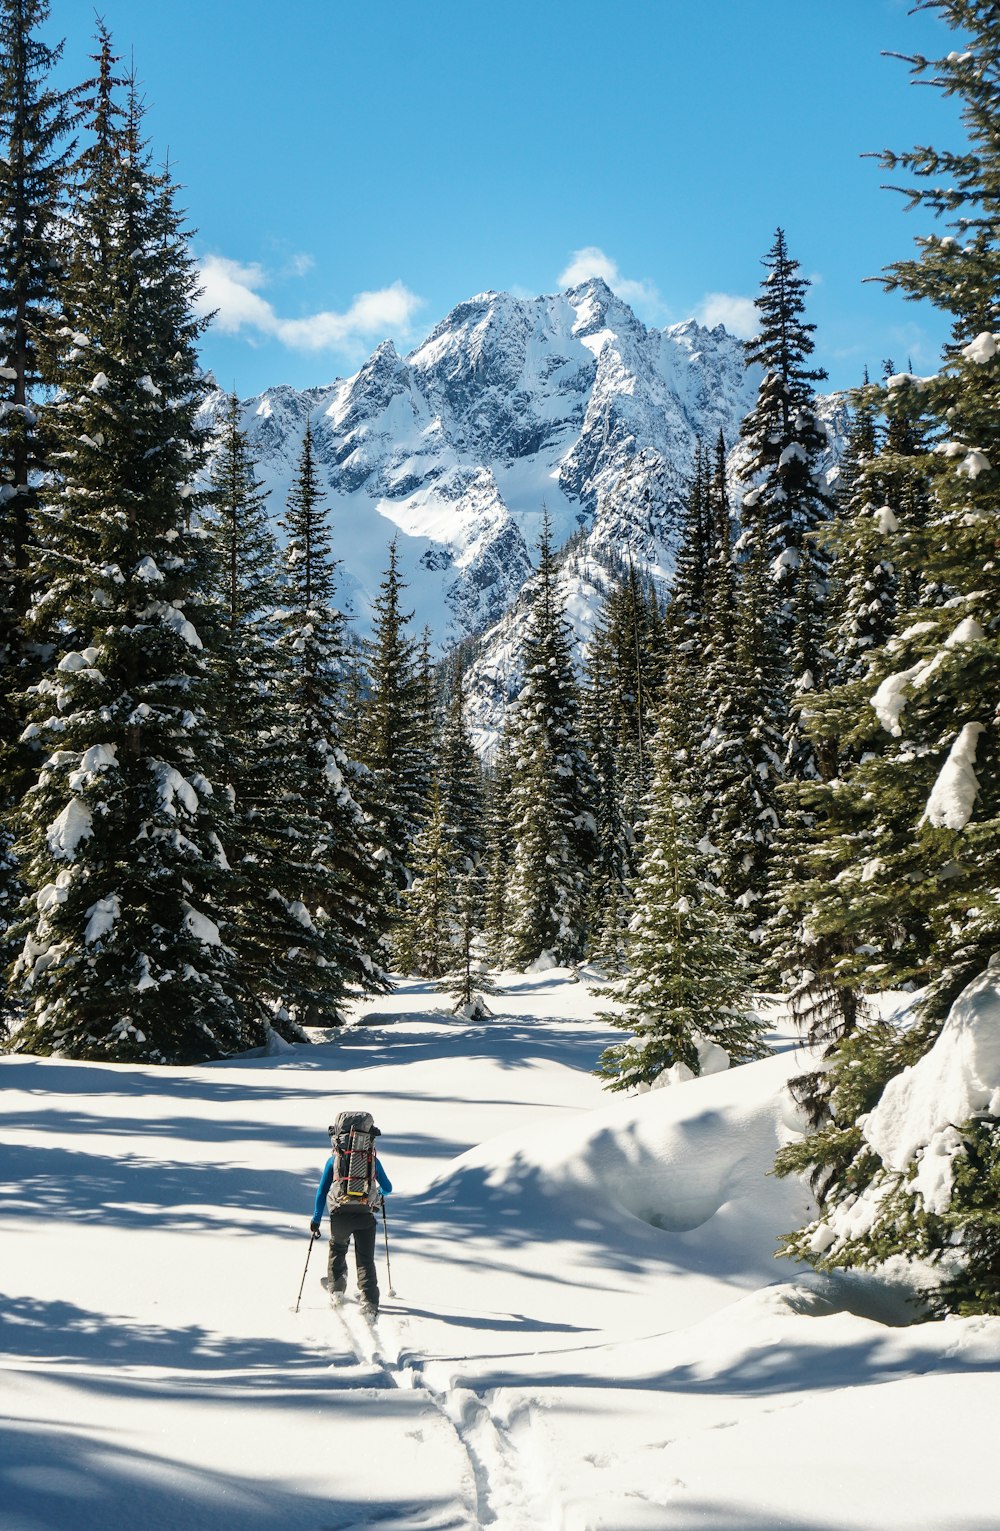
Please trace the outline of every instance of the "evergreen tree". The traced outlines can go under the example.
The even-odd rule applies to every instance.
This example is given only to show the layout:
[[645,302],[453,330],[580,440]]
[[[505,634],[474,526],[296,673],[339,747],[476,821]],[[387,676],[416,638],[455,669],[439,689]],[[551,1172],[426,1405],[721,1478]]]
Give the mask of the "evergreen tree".
[[612,1046],[602,1054],[598,1070],[614,1091],[652,1083],[666,1070],[681,1064],[694,1075],[701,1073],[702,1045],[711,1041],[724,1049],[734,1063],[762,1056],[761,1022],[749,1009],[749,969],[734,920],[709,873],[708,850],[700,836],[694,804],[677,786],[678,741],[662,729],[653,742],[655,770],[646,813],[641,861],[635,888],[635,910],[627,939],[628,973],[610,987],[620,1006],[602,1017],[632,1034],[633,1040]]
[[259,1040],[262,1031],[242,1014],[222,934],[229,874],[220,836],[226,826],[225,802],[210,784],[220,747],[210,719],[210,682],[202,643],[211,636],[209,544],[190,521],[202,502],[191,486],[205,455],[206,439],[195,418],[205,391],[194,351],[204,323],[191,313],[197,280],[169,178],[154,172],[140,134],[140,113],[133,93],[123,126],[102,118],[98,150],[88,161],[61,298],[65,321],[44,357],[43,376],[59,391],[51,412],[51,465],[58,474],[39,489],[45,592],[37,610],[45,631],[67,633],[32,697],[30,733],[45,762],[22,807],[22,850],[31,899],[15,980],[31,1009],[13,1041],[18,1048],[77,1056],[179,1063],[224,1055]]
[[452,965],[437,987],[453,999],[455,1012],[469,1019],[483,1019],[492,1014],[484,997],[498,992],[487,971],[481,954],[478,924],[482,893],[479,874],[475,870],[467,869],[459,873],[454,883]]
[[454,659],[451,676],[451,692],[439,750],[439,783],[445,816],[457,849],[469,868],[478,868],[485,850],[482,770],[468,731],[464,716],[465,696],[464,668],[460,653]]
[[807,538],[830,517],[832,505],[818,461],[826,445],[826,433],[816,414],[814,384],[825,379],[826,372],[806,365],[814,349],[814,326],[803,319],[808,281],[799,274],[799,264],[788,254],[783,231],[778,228],[772,248],[762,262],[768,272],[755,304],[759,315],[759,333],[746,346],[746,365],[764,368],[754,408],[742,423],[741,438],[746,454],[741,476],[748,489],[743,500],[743,549],[760,543],[774,583],[776,609],[786,632],[791,628],[794,573]]
[[760,950],[765,937],[766,901],[772,882],[773,849],[779,828],[779,789],[784,776],[784,730],[788,720],[781,680],[780,636],[771,607],[769,572],[761,543],[751,547],[741,571],[735,632],[726,653],[720,653],[710,677],[715,708],[714,719],[705,747],[713,790],[707,804],[708,837],[717,850],[713,869],[728,900],[739,912],[740,923],[757,948],[760,965],[765,959]]
[[218,711],[223,739],[223,779],[238,799],[245,800],[255,792],[250,783],[269,725],[266,708],[271,650],[277,633],[273,615],[278,602],[277,548],[267,515],[267,492],[256,477],[256,463],[240,421],[239,401],[234,394],[224,402],[220,437],[210,473],[211,500],[207,524],[215,548],[216,592],[220,613],[220,631],[212,658],[217,670]]
[[735,607],[736,593],[731,511],[728,487],[726,442],[721,429],[716,442],[712,472],[707,486],[708,562],[704,580],[704,636],[703,680],[708,717],[716,717],[729,690],[727,679],[736,619]]
[[[851,937],[852,953],[830,977],[862,993],[911,981],[926,988],[906,1029],[871,1021],[830,1046],[815,1133],[782,1155],[780,1169],[809,1169],[821,1199],[819,1222],[789,1239],[789,1250],[824,1267],[872,1263],[898,1253],[942,1259],[961,1269],[942,1293],[945,1304],[1000,1311],[994,1186],[1000,1166],[1000,1120],[988,1109],[969,1122],[953,1121],[947,1197],[929,1195],[919,1173],[919,1145],[903,1165],[881,1155],[872,1120],[892,1080],[929,1057],[957,995],[975,982],[987,983],[1000,932],[996,869],[1000,855],[1000,775],[995,731],[1000,678],[996,545],[997,477],[1000,460],[1000,285],[997,64],[1000,28],[995,6],[972,0],[931,0],[924,6],[967,35],[962,48],[939,60],[913,59],[913,72],[960,100],[970,146],[958,155],[926,148],[884,156],[885,168],[915,177],[909,203],[952,216],[960,237],[924,236],[919,257],[890,267],[888,285],[931,300],[953,316],[953,339],[935,378],[892,377],[882,398],[891,415],[900,396],[918,392],[922,413],[938,423],[935,449],[905,465],[926,478],[928,520],[899,540],[900,573],[925,593],[925,605],[900,616],[900,629],[871,659],[868,715],[856,719],[852,741],[860,748],[866,731],[883,734],[879,750],[861,752],[844,776],[862,856],[842,883],[841,929]],[[831,844],[833,862],[844,864],[844,847]],[[827,705],[834,714],[841,699],[833,692]]]
[[589,647],[581,712],[581,731],[595,781],[594,802],[598,849],[590,880],[591,922],[594,958],[612,971],[619,971],[623,958],[623,942],[632,900],[628,889],[636,869],[636,831],[648,782],[648,741],[652,732],[651,715],[662,658],[662,639],[654,597],[644,587],[631,561],[623,578],[608,592]]
[[40,406],[38,345],[58,321],[59,253],[73,146],[67,141],[77,116],[76,92],[56,91],[48,80],[63,50],[46,46],[39,34],[49,16],[49,0],[0,0],[0,966],[13,952],[6,934],[21,892],[12,842],[14,808],[29,782],[34,751],[18,743],[23,724],[14,696],[38,676],[38,654],[26,631],[32,592],[30,557],[38,477],[47,464],[39,423]]
[[827,540],[834,557],[834,576],[827,641],[831,652],[830,683],[837,684],[866,675],[872,650],[882,647],[894,631],[898,581],[895,567],[893,534],[898,526],[898,519],[885,499],[883,477],[877,473],[879,445],[875,403],[870,394],[862,391],[858,394],[841,466],[839,490],[840,512]]
[[[785,706],[788,710],[793,690],[812,689],[823,682],[822,638],[828,561],[816,536],[835,510],[820,461],[828,439],[816,412],[814,384],[825,379],[825,371],[806,365],[814,349],[814,326],[803,319],[808,283],[788,253],[782,229],[763,262],[768,273],[756,303],[761,331],[746,347],[747,365],[762,365],[764,372],[755,406],[740,428],[747,459],[741,476],[749,488],[743,499],[743,529],[739,544],[747,562],[755,562],[779,636]],[[790,713],[786,729],[785,755],[789,774],[796,778],[817,774],[811,751]]]
[[427,676],[417,665],[417,645],[406,631],[413,614],[402,610],[402,594],[406,587],[399,571],[396,541],[389,548],[389,564],[374,602],[374,635],[367,645],[367,694],[363,708],[360,735],[360,758],[373,774],[373,809],[379,820],[379,838],[388,855],[392,877],[397,889],[405,888],[411,875],[411,847],[427,808],[428,731],[430,707]]
[[260,745],[259,792],[248,805],[245,853],[241,866],[244,905],[239,947],[242,963],[280,1021],[293,1027],[338,1024],[339,1006],[351,986],[379,990],[388,986],[377,960],[383,927],[383,875],[371,824],[357,801],[361,772],[342,747],[340,726],[345,652],[342,615],[335,605],[335,565],[331,551],[331,535],[316,469],[311,427],[307,425],[297,474],[282,523],[286,536],[285,573],[270,701],[271,727]]
[[430,813],[426,823],[415,838],[412,851],[413,875],[410,885],[402,893],[403,914],[393,942],[400,969],[423,977],[440,978],[452,968],[455,903],[455,880],[460,857],[446,817],[444,798],[436,781],[432,789]]
[[547,515],[540,545],[540,565],[535,579],[534,600],[523,642],[523,686],[516,705],[512,743],[511,817],[514,843],[509,891],[509,919],[505,958],[512,967],[524,968],[546,954],[559,964],[579,960],[586,950],[587,873],[596,849],[593,776],[579,737],[577,690],[570,645],[570,631],[559,600]]
[[823,631],[827,576],[826,559],[816,539],[834,509],[819,461],[827,436],[816,413],[814,387],[826,374],[809,366],[815,327],[804,320],[804,295],[808,285],[787,250],[782,229],[763,262],[768,272],[757,301],[760,332],[746,347],[747,364],[764,367],[756,404],[740,429],[744,451],[742,529],[737,545],[739,572],[735,606],[736,631],[733,656],[715,676],[717,719],[708,747],[717,767],[718,789],[714,795],[710,832],[723,853],[719,868],[724,887],[738,907],[759,950],[764,980],[776,980],[775,950],[783,941],[783,914],[773,908],[775,849],[784,819],[780,783],[819,775],[811,741],[801,727],[801,711],[791,705],[795,691],[811,691],[824,681]]
[[486,775],[485,840],[482,923],[485,953],[492,967],[498,967],[502,964],[507,933],[509,906],[508,892],[512,854],[512,838],[513,830],[511,800],[513,765],[510,745],[506,736],[501,736],[492,765]]

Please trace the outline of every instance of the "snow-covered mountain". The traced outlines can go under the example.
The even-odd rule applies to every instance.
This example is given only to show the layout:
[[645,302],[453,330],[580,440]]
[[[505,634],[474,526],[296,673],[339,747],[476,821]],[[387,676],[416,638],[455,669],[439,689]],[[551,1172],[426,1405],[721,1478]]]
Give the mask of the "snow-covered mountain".
[[[698,434],[711,443],[721,428],[731,442],[755,394],[757,378],[744,370],[742,343],[720,327],[708,330],[691,321],[662,330],[648,327],[598,278],[563,293],[528,300],[490,291],[459,305],[405,358],[385,341],[353,377],[303,392],[278,386],[245,403],[243,413],[276,520],[283,510],[308,418],[329,493],[343,600],[364,633],[391,539],[395,538],[417,628],[429,625],[438,651],[497,622],[514,602],[531,570],[544,509],[548,511],[557,547],[579,532],[578,556],[595,571],[629,557],[660,580],[670,579],[677,515]],[[220,393],[206,406],[210,418],[219,412]]]

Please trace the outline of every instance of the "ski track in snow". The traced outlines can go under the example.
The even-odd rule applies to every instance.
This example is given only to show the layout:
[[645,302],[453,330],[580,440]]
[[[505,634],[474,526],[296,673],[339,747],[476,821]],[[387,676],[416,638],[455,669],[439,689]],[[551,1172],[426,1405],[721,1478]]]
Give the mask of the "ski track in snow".
[[492,1393],[482,1397],[470,1388],[437,1389],[424,1376],[424,1358],[401,1343],[387,1347],[382,1338],[389,1328],[406,1328],[405,1310],[382,1307],[377,1321],[366,1320],[349,1299],[330,1303],[331,1316],[338,1320],[360,1367],[370,1367],[372,1383],[420,1395],[453,1431],[458,1445],[467,1458],[476,1500],[469,1526],[497,1531],[549,1531],[552,1525],[552,1507],[544,1492],[533,1494],[525,1485],[526,1463],[513,1438],[515,1428],[530,1422],[531,1402],[522,1400],[504,1422],[495,1412]]

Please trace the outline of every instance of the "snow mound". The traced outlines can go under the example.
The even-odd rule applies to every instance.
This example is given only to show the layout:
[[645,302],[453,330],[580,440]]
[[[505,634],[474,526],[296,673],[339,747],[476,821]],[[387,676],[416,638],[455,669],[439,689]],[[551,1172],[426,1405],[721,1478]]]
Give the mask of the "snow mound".
[[740,1242],[747,1240],[750,1259],[770,1261],[779,1234],[793,1228],[808,1206],[802,1185],[770,1176],[776,1151],[803,1127],[786,1085],[789,1075],[800,1071],[802,1059],[792,1052],[623,1100],[545,1130],[502,1135],[464,1154],[434,1183],[455,1202],[488,1205],[494,1218],[506,1215],[502,1204],[515,1201],[521,1226],[537,1222],[551,1237],[561,1218],[569,1228],[600,1215],[611,1221],[637,1221],[669,1234],[697,1233],[699,1265],[731,1269],[740,1262]]

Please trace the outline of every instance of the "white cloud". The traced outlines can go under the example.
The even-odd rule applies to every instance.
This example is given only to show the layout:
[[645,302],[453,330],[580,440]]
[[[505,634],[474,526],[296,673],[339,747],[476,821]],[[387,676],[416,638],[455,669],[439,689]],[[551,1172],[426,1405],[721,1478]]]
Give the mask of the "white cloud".
[[695,316],[702,325],[713,328],[720,323],[732,334],[747,340],[759,332],[759,318],[753,299],[725,293],[714,292],[706,295],[696,310]]
[[[202,293],[196,305],[202,315],[216,311],[214,323],[222,333],[238,334],[248,330],[277,340],[292,348],[310,351],[348,349],[357,342],[404,332],[423,301],[398,281],[385,288],[356,295],[346,312],[324,311],[296,319],[282,318],[259,290],[267,286],[267,274],[258,264],[245,265],[218,255],[209,255],[199,264]],[[297,274],[304,274],[309,265],[301,265]]]
[[568,265],[556,280],[561,290],[578,285],[594,277],[602,277],[611,289],[627,302],[648,312],[662,310],[662,301],[655,284],[647,280],[630,279],[623,276],[616,261],[598,247],[590,246],[573,252]]

